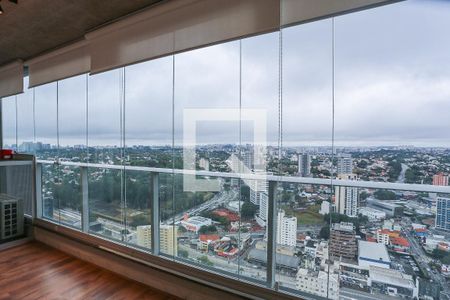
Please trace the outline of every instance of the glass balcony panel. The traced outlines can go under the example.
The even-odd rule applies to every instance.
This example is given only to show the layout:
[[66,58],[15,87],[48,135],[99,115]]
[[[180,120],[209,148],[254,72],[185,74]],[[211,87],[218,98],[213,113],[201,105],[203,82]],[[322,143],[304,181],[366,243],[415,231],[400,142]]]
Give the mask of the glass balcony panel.
[[[240,56],[239,42],[231,42],[204,48],[183,53],[175,56],[174,142],[175,140],[174,159],[174,169],[232,172],[232,157],[239,154],[240,118],[240,100],[239,96],[240,82],[239,64]],[[230,179],[179,174],[174,176],[174,220],[178,235],[178,258],[188,261],[207,269],[234,274],[238,273],[239,240],[238,235],[239,227],[230,224],[239,220],[239,212],[234,212],[227,209],[227,203],[239,201],[239,186],[232,185]]]
[[[240,151],[231,161],[236,173],[252,173],[264,176],[278,174],[279,160],[278,144],[280,140],[279,131],[279,37],[279,32],[257,36],[241,40],[241,117],[240,128],[241,132]],[[268,198],[268,180],[242,180],[234,177],[230,182],[232,187],[239,191],[240,201],[232,202],[230,206],[239,208],[240,214],[239,234],[239,275],[251,280],[264,281],[267,277],[267,249],[263,245],[267,238]],[[249,114],[253,114],[253,119],[249,118]]]
[[126,77],[125,86],[125,124],[126,164],[134,166],[140,166],[170,168],[172,167],[172,113],[173,108],[172,99],[172,83],[173,79],[172,70],[172,57],[168,57],[137,64],[125,68]]
[[233,201],[228,204],[230,210],[240,210],[240,215],[239,228],[239,245],[240,249],[239,258],[239,275],[251,280],[265,281],[267,277],[267,230],[269,197],[268,194],[268,180],[243,180],[234,178],[230,180],[232,188],[238,190],[240,197],[240,201]]
[[122,165],[123,161],[123,69],[121,68],[91,76],[89,76],[88,101],[88,162],[92,163],[118,165]]
[[[167,57],[133,65],[125,68],[125,164],[134,167],[145,167],[172,168],[172,148],[173,84],[173,57]],[[160,199],[153,199],[154,195],[152,179],[152,174],[148,172],[126,170],[126,214],[127,228],[132,232],[136,232],[136,239],[130,242],[148,251],[152,248],[151,241],[151,208],[152,202],[161,200],[161,216],[164,216],[164,222],[160,224],[160,252],[172,256],[176,253],[176,237],[173,224],[168,216],[173,216],[166,205],[169,200],[172,204],[172,187],[171,182],[165,174],[159,174],[159,190]]]
[[318,21],[299,25],[282,29],[282,118],[282,153],[281,174],[304,177],[325,178],[331,178],[333,170],[332,133],[333,128],[332,67],[332,19],[325,19]]
[[57,83],[51,83],[34,88],[34,102],[35,130],[36,137],[34,143],[30,145],[36,155],[37,159],[54,160],[58,158],[58,134],[57,130],[58,126],[58,117],[57,119],[58,106]]
[[132,237],[128,242],[142,248],[148,252],[152,247],[151,242],[151,212],[153,197],[153,188],[151,180],[151,173],[147,172],[126,170],[125,173],[126,174],[125,179],[126,191],[125,195],[126,199],[126,214],[125,218],[126,222],[126,227]]
[[56,222],[60,222],[60,217],[59,202],[60,198],[58,192],[58,190],[62,185],[60,173],[60,168],[58,165],[48,164],[43,164],[41,177],[42,187],[41,196],[42,194],[42,214],[44,218],[50,219]]
[[11,96],[1,99],[2,111],[2,125],[3,147],[6,149],[17,149],[17,123],[16,116],[17,112],[16,107],[16,96]]
[[[166,256],[173,258],[178,255],[178,238],[183,236],[178,230],[178,226],[175,226],[174,221],[175,216],[178,214],[176,210],[174,196],[174,175],[169,173],[159,173],[159,203],[160,237],[160,254]],[[153,193],[153,189],[151,186],[152,191]]]
[[[35,138],[34,117],[34,108],[33,89],[25,89],[24,93],[17,95],[17,131],[18,147],[18,151],[22,153],[35,154],[34,144]],[[28,86],[28,77],[24,77],[24,86]]]
[[219,191],[203,191],[195,192],[183,189],[185,176],[180,175],[176,175],[174,179],[175,195],[175,228],[177,229],[178,251],[178,258],[189,261],[204,268],[227,273],[237,274],[239,265],[239,257],[241,253],[239,246],[239,206],[234,206],[235,202],[239,203],[239,185],[232,186],[229,178],[217,178],[197,176],[197,180],[218,181],[219,187]]
[[87,74],[81,75],[62,80],[58,82],[58,105],[59,137],[59,156],[62,161],[82,162],[86,162],[87,158],[87,122]]
[[122,198],[123,184],[123,170],[119,169],[99,168],[88,168],[89,204],[89,233],[100,235],[110,239],[126,243],[131,242],[136,235],[126,229],[124,203]]
[[[339,159],[339,154],[350,156],[352,160],[351,173],[357,174],[358,180],[424,184],[448,185],[449,131],[450,122],[447,116],[449,92],[447,86],[450,76],[450,54],[447,50],[450,46],[445,28],[450,24],[447,15],[450,6],[448,2],[430,1],[406,1],[345,15],[335,18],[335,141]],[[424,18],[424,22],[416,21]]]
[[82,201],[81,178],[81,169],[76,166],[59,166],[59,172],[60,180],[54,187],[53,191],[56,199],[58,198],[60,222],[74,228],[81,229],[82,225]]
[[[332,209],[333,190],[330,185],[299,184],[279,181],[276,193],[277,197],[276,223],[277,229],[275,233],[276,245],[276,280],[282,289],[293,291],[305,296],[317,295],[327,298],[328,274],[328,238],[325,231],[329,227],[325,217]],[[314,280],[314,285],[308,282]],[[330,272],[331,277],[335,276]]]
[[[174,155],[174,164],[176,169],[200,169],[200,162],[203,168],[212,171],[230,171],[227,161],[230,156],[228,152],[238,151],[239,135],[239,42],[230,42],[187,52],[175,56],[175,79],[174,86],[175,90],[174,111],[174,140],[175,144]],[[228,151],[222,151],[221,146],[230,145]],[[189,126],[195,125],[195,131],[191,131]],[[183,159],[183,154],[190,160]]]

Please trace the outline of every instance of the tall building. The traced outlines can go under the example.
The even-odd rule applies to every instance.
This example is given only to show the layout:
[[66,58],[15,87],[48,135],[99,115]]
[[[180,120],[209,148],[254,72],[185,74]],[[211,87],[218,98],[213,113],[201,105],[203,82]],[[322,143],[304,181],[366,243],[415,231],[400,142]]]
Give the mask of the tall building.
[[[335,202],[336,212],[341,213],[339,214],[344,214],[350,217],[358,217],[358,200],[359,196],[358,192],[358,188],[352,187],[335,186]],[[344,180],[358,180],[357,175],[355,174],[340,174],[337,179]]]
[[[261,199],[263,193],[268,193],[268,188],[269,182],[266,180],[251,180],[250,182],[249,180],[250,196],[250,202],[256,205],[260,205]],[[253,173],[257,175],[268,175],[268,173],[264,171],[254,171]]]
[[199,167],[203,169],[204,170],[209,171],[210,169],[209,159],[203,158],[203,157],[199,159]]
[[[160,251],[165,254],[174,255],[176,256],[177,254],[176,230],[174,226],[161,224],[160,227]],[[142,247],[151,249],[151,225],[145,225],[141,226],[137,226],[137,244]]]
[[241,158],[245,166],[251,170],[253,170],[255,166],[254,151],[253,147],[252,147],[249,145],[246,146],[248,147],[243,148],[241,152]]
[[436,214],[435,225],[437,229],[448,230],[450,231],[450,198],[441,197],[437,197],[437,207]]
[[302,177],[309,177],[311,174],[311,157],[310,155],[305,153],[302,153],[298,155],[298,175]]
[[267,193],[261,193],[260,196],[259,216],[265,223],[267,221],[268,209],[268,201],[269,201]]
[[286,217],[284,210],[279,210],[277,218],[277,243],[283,245],[295,247],[296,246],[297,230],[297,217]]
[[342,222],[333,224],[330,231],[329,252],[332,257],[339,259],[341,258],[346,259],[354,259],[357,254],[357,247],[356,234],[354,225],[351,223]]
[[443,174],[444,173],[440,173],[433,175],[433,179],[432,183],[433,185],[442,186],[448,186],[449,181],[449,177],[448,176]]
[[341,154],[338,156],[337,167],[337,173],[338,175],[343,174],[349,174],[353,173],[353,160],[350,154]]

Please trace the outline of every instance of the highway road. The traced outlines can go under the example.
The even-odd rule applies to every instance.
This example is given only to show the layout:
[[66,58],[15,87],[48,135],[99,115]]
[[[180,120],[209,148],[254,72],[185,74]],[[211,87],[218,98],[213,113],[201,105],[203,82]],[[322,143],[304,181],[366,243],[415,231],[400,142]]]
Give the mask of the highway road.
[[405,176],[406,172],[409,168],[406,164],[402,163],[401,166],[401,171],[397,180],[397,183],[404,183],[405,181]]
[[[429,264],[432,260],[427,254],[419,243],[417,239],[413,237],[408,228],[406,228],[410,226],[410,219],[408,224],[402,223],[402,225],[408,230],[405,230],[407,238],[410,243],[412,250],[412,254],[416,259],[422,269],[425,270],[429,268]],[[441,275],[434,272],[428,272],[428,273],[433,281],[434,282],[441,285],[444,296],[450,295],[450,289],[449,285],[446,281],[445,277]]]
[[174,218],[170,218],[162,222],[162,224],[172,224],[174,219],[176,223],[182,220],[185,214],[192,216],[198,215],[202,212],[206,210],[211,210],[218,207],[222,204],[232,201],[235,201],[239,199],[239,195],[238,190],[232,189],[228,191],[222,191],[218,193],[210,200],[188,210],[184,212],[177,214]]

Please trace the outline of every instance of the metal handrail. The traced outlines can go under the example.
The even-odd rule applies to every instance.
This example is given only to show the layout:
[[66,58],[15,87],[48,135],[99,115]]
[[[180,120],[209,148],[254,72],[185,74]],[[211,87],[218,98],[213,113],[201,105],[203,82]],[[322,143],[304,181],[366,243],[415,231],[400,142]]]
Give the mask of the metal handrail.
[[446,193],[450,194],[450,186],[438,186],[426,184],[414,184],[370,181],[354,180],[329,179],[293,176],[265,175],[260,173],[256,174],[252,173],[233,173],[183,169],[160,168],[123,165],[88,163],[61,161],[41,160],[37,160],[37,164],[56,164],[64,166],[68,166],[92,168],[99,168],[132,171],[139,171],[153,173],[199,176],[208,177],[235,178],[249,180],[258,180],[272,182],[279,182],[304,184],[338,186],[373,189],[381,189],[405,191],[440,193]]

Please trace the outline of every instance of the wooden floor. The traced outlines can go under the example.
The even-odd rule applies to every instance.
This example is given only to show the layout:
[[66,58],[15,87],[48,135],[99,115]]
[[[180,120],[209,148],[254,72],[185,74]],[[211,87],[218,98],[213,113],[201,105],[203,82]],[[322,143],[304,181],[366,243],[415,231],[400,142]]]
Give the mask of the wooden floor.
[[0,299],[109,299],[150,299],[161,300],[176,299],[136,282],[128,280],[115,274],[67,255],[57,250],[36,242],[31,242],[20,246],[0,251]]

